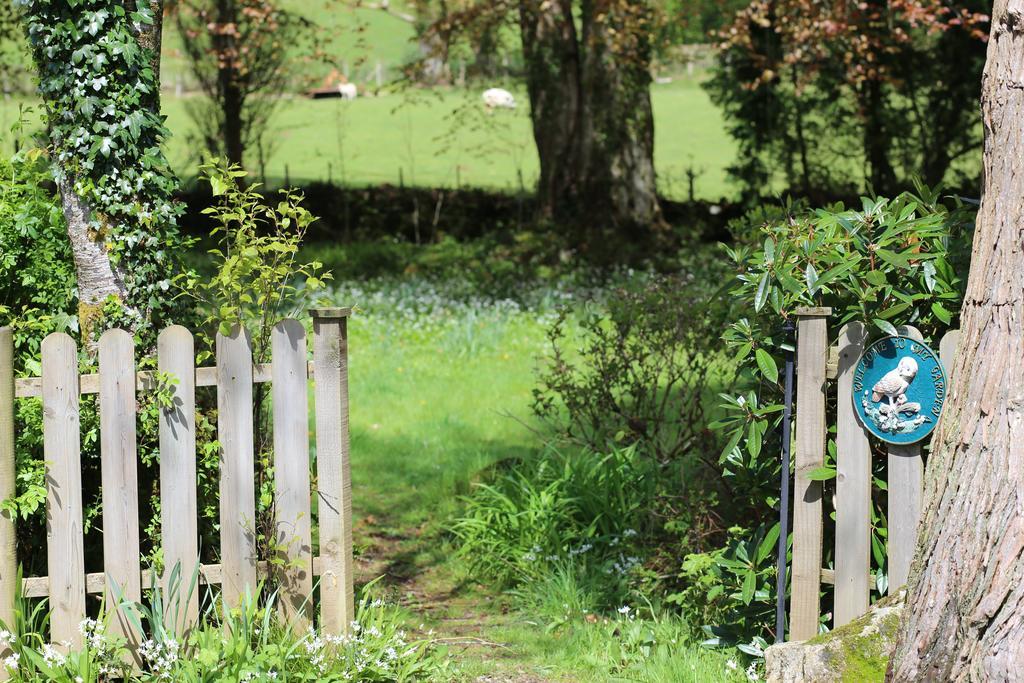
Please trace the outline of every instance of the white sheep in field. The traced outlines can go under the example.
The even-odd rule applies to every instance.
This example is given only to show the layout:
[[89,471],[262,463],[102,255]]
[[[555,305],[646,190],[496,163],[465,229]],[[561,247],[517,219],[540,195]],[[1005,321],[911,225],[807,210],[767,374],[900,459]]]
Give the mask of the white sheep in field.
[[357,86],[353,83],[342,83],[338,85],[338,90],[342,99],[347,100],[354,100],[357,98],[358,94]]
[[485,106],[488,110],[492,110],[496,108],[511,109],[516,108],[516,104],[515,99],[509,91],[501,88],[490,88],[481,95]]

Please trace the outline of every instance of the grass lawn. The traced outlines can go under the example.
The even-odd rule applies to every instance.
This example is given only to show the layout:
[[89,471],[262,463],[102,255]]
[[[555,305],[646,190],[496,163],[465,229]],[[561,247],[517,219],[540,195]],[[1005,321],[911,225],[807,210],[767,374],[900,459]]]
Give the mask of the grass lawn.
[[[274,184],[284,181],[328,180],[359,186],[384,183],[435,186],[467,185],[517,191],[521,172],[524,186],[531,189],[539,170],[528,117],[525,91],[517,93],[521,108],[487,115],[480,103],[479,88],[467,90],[450,89],[364,97],[348,103],[338,99],[312,100],[300,96],[283,101],[273,124],[273,152],[266,166],[267,179]],[[695,193],[699,198],[714,199],[735,194],[724,169],[734,161],[735,145],[727,135],[720,114],[695,79],[684,79],[668,84],[651,86],[656,129],[655,158],[662,193],[684,199],[687,193],[686,170],[696,171]],[[188,142],[193,127],[182,99],[165,96],[164,107],[173,137],[169,150],[171,161],[182,177],[194,174],[199,147]]]
[[471,580],[443,529],[480,470],[504,458],[530,457],[541,445],[529,408],[535,365],[543,349],[543,331],[553,317],[551,302],[572,300],[569,290],[525,291],[519,304],[467,294],[458,284],[435,286],[419,278],[399,281],[342,284],[331,296],[335,303],[359,307],[350,324],[350,373],[353,493],[359,582],[382,576],[394,596],[409,612],[410,627],[447,648],[453,659],[453,680],[529,682],[540,681],[694,681],[742,680],[740,668],[732,669],[728,655],[699,648],[681,622],[669,617],[661,624],[610,616],[593,623],[578,621],[551,630],[517,604],[514,597]]

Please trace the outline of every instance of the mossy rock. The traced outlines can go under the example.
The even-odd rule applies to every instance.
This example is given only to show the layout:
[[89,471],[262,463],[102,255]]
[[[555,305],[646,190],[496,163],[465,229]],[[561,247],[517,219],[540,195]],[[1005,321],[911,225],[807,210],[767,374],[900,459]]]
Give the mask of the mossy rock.
[[868,683],[884,681],[888,660],[895,647],[901,616],[905,602],[905,589],[896,594],[879,601],[863,616],[839,628],[806,641],[785,643],[769,647],[765,652],[767,683]]

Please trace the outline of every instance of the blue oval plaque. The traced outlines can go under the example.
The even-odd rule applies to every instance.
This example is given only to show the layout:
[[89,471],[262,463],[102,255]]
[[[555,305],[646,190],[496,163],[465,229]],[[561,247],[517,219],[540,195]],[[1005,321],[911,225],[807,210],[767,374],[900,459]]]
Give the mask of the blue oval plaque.
[[859,360],[854,372],[853,397],[855,410],[863,426],[871,433],[885,442],[896,444],[910,444],[924,439],[935,427],[945,402],[947,385],[944,369],[937,355],[927,345],[908,337],[898,336],[880,339],[869,346]]

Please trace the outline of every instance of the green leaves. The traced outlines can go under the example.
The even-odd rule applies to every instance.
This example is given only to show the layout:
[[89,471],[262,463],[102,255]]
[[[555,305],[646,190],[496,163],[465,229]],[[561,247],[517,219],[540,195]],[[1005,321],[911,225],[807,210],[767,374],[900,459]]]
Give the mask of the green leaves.
[[769,353],[762,348],[760,348],[755,351],[756,360],[758,367],[765,378],[773,384],[778,382],[778,368],[776,362]]

